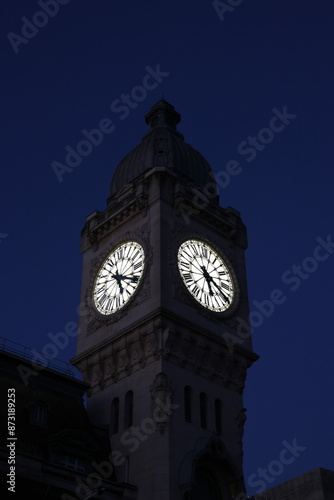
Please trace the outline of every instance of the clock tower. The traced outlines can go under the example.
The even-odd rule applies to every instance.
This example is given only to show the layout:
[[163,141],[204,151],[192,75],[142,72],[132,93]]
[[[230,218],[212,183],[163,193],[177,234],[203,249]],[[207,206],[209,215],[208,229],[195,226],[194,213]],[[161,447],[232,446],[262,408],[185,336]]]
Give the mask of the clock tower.
[[90,387],[86,408],[93,422],[109,430],[113,471],[118,481],[136,485],[138,500],[233,500],[244,492],[242,439],[245,414],[242,395],[247,370],[258,357],[253,353],[248,321],[249,312],[244,253],[247,246],[246,230],[237,210],[219,207],[215,178],[210,166],[201,154],[186,142],[176,127],[181,117],[170,104],[161,99],[145,117],[149,128],[139,144],[120,162],[112,178],[107,206],[103,212],[95,211],[87,219],[81,235],[83,262],[79,331],[76,356],[73,361]]

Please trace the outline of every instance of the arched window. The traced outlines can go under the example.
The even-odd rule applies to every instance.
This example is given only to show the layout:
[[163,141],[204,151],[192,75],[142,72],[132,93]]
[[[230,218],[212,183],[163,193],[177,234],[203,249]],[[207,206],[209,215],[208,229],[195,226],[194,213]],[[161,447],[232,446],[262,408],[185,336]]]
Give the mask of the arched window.
[[45,403],[40,401],[37,401],[30,407],[29,412],[29,420],[30,424],[37,426],[44,427],[44,429],[47,425],[47,407]]
[[190,386],[185,386],[184,391],[184,407],[185,417],[185,421],[190,423],[192,420],[192,390]]
[[216,431],[218,434],[222,434],[222,403],[220,399],[216,399],[215,402],[215,421]]
[[42,404],[38,404],[35,409],[36,414],[35,416],[37,425],[44,425],[46,420],[46,409],[44,405]]
[[124,403],[124,428],[132,427],[133,423],[133,390],[132,392],[131,390],[126,393]]
[[114,398],[111,405],[111,423],[110,430],[111,428],[111,433],[114,434],[118,433],[119,429],[119,398]]
[[200,419],[201,427],[206,429],[207,427],[207,396],[204,392],[200,393]]

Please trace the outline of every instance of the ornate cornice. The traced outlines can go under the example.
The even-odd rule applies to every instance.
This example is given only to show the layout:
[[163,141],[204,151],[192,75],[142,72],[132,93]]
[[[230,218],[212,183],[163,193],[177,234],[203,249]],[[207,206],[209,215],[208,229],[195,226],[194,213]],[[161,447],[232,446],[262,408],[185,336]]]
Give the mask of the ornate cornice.
[[94,251],[98,250],[100,240],[116,228],[125,223],[135,215],[146,216],[148,209],[148,201],[145,182],[137,186],[129,185],[124,188],[124,192],[117,202],[115,202],[102,212],[97,211],[88,217],[84,228],[82,232],[81,243],[81,252],[85,251],[87,247],[92,246]]
[[182,224],[186,223],[187,225],[193,220],[205,224],[206,227],[210,226],[212,230],[221,235],[240,245],[243,249],[247,249],[247,242],[246,229],[241,220],[239,212],[230,207],[223,208],[215,204],[211,203],[211,197],[204,194],[196,187],[192,187],[184,183],[180,182],[175,185],[174,204],[176,218],[180,220]]
[[161,316],[157,316],[129,331],[119,334],[119,336],[96,348],[83,354],[80,358],[75,358],[73,362],[81,372],[84,380],[90,387],[90,392],[94,391],[103,390],[105,386],[115,383],[120,379],[126,377],[153,362],[160,361],[161,367],[166,366],[166,362],[180,366],[205,378],[211,380],[239,393],[243,392],[247,369],[256,358],[254,354],[245,350],[235,350],[232,354],[220,338],[209,337],[205,334]]
[[210,380],[212,380],[230,389],[240,393],[243,392],[247,369],[252,363],[248,357],[241,353],[230,353],[225,345],[218,341],[213,340],[194,332],[190,332],[179,327],[177,330],[170,330],[166,345],[166,350],[165,359],[182,367],[192,371]]

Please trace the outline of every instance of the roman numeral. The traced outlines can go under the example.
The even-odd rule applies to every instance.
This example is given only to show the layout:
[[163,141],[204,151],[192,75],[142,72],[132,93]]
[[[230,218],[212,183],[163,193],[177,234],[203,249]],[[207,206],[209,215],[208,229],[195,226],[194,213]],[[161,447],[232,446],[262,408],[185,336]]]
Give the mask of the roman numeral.
[[182,261],[181,262],[181,266],[183,266],[187,269],[189,269],[190,264],[188,263],[190,262]]
[[229,304],[230,302],[229,297],[221,291],[219,291],[219,295],[221,296],[224,301],[224,302]]
[[198,255],[198,249],[196,245],[192,244],[190,246],[194,254],[194,255]]
[[206,259],[208,256],[208,252],[206,247],[202,247],[202,254]]
[[229,285],[228,285],[225,283],[221,281],[220,285],[222,285],[220,286],[224,288],[228,291],[230,291],[230,289]]
[[200,290],[198,286],[196,285],[195,285],[192,290],[192,293],[197,297],[198,297]]
[[110,311],[111,310],[112,310],[113,299],[109,298],[106,306],[106,309]]
[[107,299],[107,297],[104,293],[103,295],[98,301],[100,305],[101,309],[102,308]]
[[184,273],[183,275],[186,282],[188,282],[193,281],[192,277],[190,273]]
[[118,259],[122,259],[123,255],[123,248],[121,248],[117,253],[117,257]]
[[134,266],[134,270],[136,270],[142,266],[142,261],[137,262]]

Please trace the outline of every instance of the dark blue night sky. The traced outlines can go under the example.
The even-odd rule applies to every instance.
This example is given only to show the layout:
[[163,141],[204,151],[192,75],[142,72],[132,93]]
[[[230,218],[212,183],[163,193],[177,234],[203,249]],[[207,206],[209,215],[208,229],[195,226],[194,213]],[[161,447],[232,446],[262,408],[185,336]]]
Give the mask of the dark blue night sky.
[[[14,0],[3,2],[1,19],[2,51],[1,215],[0,224],[1,286],[1,336],[42,351],[50,341],[51,336],[77,320],[81,276],[80,233],[87,216],[95,210],[105,210],[112,174],[124,155],[139,143],[147,128],[143,117],[162,96],[183,116],[178,128],[187,141],[203,154],[219,178],[220,204],[240,211],[248,232],[247,268],[254,348],[261,357],[248,372],[245,394],[246,420],[244,439],[244,473],[250,495],[319,466],[334,470],[333,445],[334,390],[333,335],[334,311],[333,274],[334,269],[333,184],[333,88],[334,6],[330,0],[232,0],[224,2],[171,0],[115,1],[64,0],[56,2]],[[75,355],[76,339],[72,336],[66,349],[58,349],[57,358],[67,361]],[[284,463],[282,451],[288,444],[294,451]],[[91,130],[99,128],[102,132],[91,135]]]

